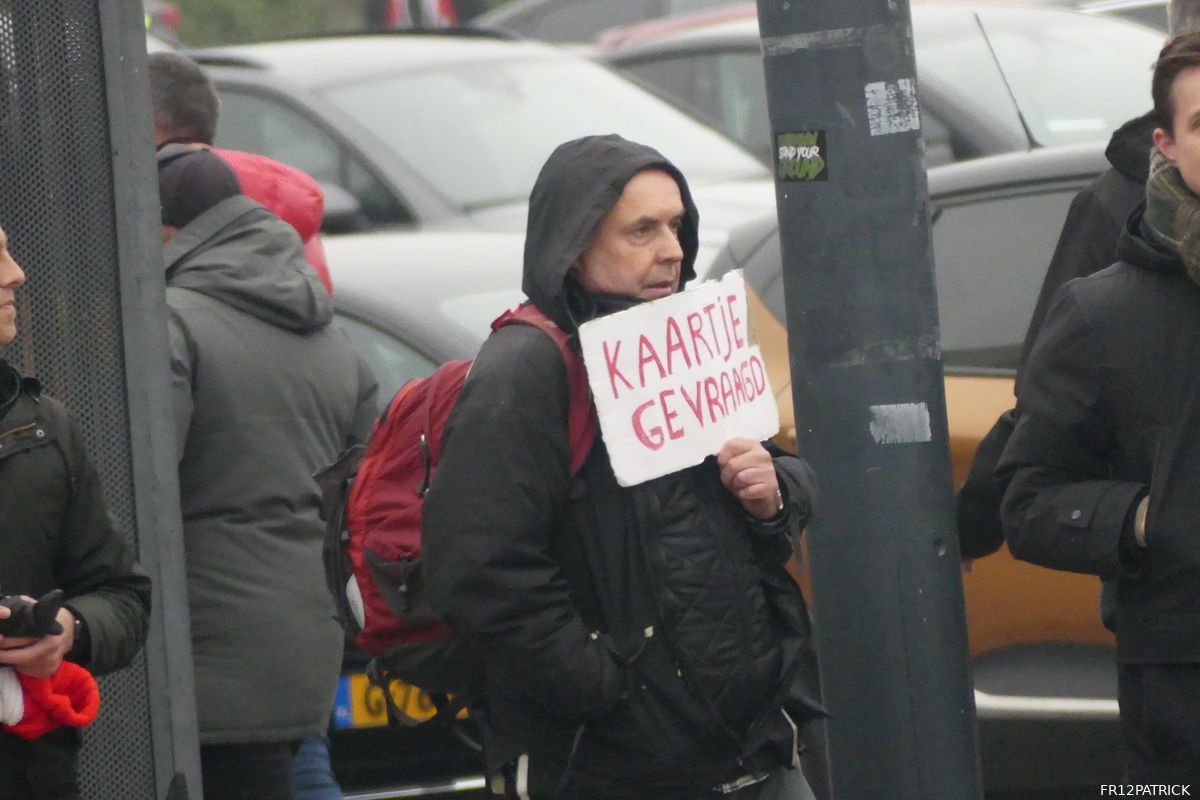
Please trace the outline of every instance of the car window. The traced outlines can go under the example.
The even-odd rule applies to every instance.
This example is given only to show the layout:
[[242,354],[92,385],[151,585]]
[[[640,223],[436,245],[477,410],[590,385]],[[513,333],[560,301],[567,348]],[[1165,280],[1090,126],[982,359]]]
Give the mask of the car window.
[[[918,88],[922,95],[940,97],[946,113],[941,121],[953,130],[974,127],[994,132],[1004,139],[1025,141],[1021,121],[987,41],[973,18],[964,18],[957,14],[936,14],[926,13],[913,15],[913,31]],[[928,108],[923,108],[922,123],[926,122]],[[960,156],[979,153],[955,153]]]
[[305,171],[319,182],[338,185],[354,196],[360,205],[364,216],[372,225],[391,225],[411,222],[411,216],[400,204],[389,189],[377,179],[332,136],[298,111],[283,103],[259,94],[226,88],[221,90],[221,115],[216,141],[216,146],[262,154]]
[[1033,137],[1039,144],[1049,145],[1107,138],[1113,129],[1150,109],[1151,68],[1163,43],[1162,33],[1138,26],[1118,23],[1103,17],[1055,12],[1046,12],[1039,26],[1029,26],[1007,9],[992,8],[980,12],[979,17]]
[[963,368],[991,370],[1015,368],[1033,308],[1070,203],[1079,187],[1073,186],[1053,190],[969,200],[944,204],[935,211],[932,230],[943,358],[946,369]]
[[675,104],[713,122],[767,162],[771,162],[772,150],[762,58],[757,50],[718,50],[714,49],[647,58],[620,64],[620,70]]
[[377,395],[381,411],[389,402],[398,389],[410,380],[430,374],[437,367],[434,362],[395,337],[357,319],[338,313],[336,323],[347,333],[354,345],[373,371],[379,387]]
[[766,177],[764,166],[729,139],[657,97],[599,65],[582,59],[536,59],[475,62],[325,88],[324,96],[404,158],[431,185],[464,211],[526,200],[543,163],[559,143],[588,134],[613,132],[657,148],[697,184],[723,179]]

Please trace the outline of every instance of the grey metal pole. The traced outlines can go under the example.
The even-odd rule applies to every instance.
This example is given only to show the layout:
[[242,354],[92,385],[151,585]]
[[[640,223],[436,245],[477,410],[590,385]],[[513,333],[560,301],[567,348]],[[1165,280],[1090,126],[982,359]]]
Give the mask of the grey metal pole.
[[981,796],[977,739],[953,507],[945,402],[909,6],[907,0],[757,0],[776,161],[777,193],[794,397],[801,453],[816,467],[822,487],[820,510],[808,533],[824,700],[832,715],[827,725],[832,789],[835,800],[967,800]]
[[133,477],[140,560],[153,579],[153,610],[145,653],[149,679],[148,718],[153,750],[156,800],[202,800],[202,793],[182,525],[180,515],[166,336],[165,274],[162,263],[157,185],[143,15],[140,0],[97,0],[102,45],[111,150],[119,285]]

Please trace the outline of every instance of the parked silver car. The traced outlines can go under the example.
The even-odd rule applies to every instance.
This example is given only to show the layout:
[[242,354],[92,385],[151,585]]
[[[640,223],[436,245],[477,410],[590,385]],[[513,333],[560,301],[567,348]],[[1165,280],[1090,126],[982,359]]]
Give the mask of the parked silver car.
[[403,227],[421,229],[448,227],[501,231],[523,229],[528,196],[541,165],[558,144],[581,135],[614,132],[658,148],[686,173],[699,203],[705,208],[705,235],[718,247],[727,228],[774,208],[774,185],[766,168],[732,140],[601,65],[548,45],[477,34],[400,33],[322,38],[222,48],[191,53],[213,75],[223,102],[217,145],[261,153],[306,171],[327,186],[327,210],[334,209],[339,222],[329,226],[337,231]]
[[[922,129],[928,166],[1003,152],[1103,138],[1122,123],[1147,111],[1150,105],[1150,69],[1163,43],[1163,33],[1101,15],[1047,8],[953,3],[912,5],[912,17]],[[708,120],[771,164],[772,153],[765,81],[755,3],[739,5],[740,19],[729,19],[731,11],[687,16],[624,30],[620,37],[609,36],[597,56],[670,101]]]

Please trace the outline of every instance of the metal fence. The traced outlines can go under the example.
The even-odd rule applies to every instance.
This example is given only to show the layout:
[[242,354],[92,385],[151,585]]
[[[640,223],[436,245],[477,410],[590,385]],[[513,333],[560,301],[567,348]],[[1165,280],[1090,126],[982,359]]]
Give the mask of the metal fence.
[[97,723],[85,730],[82,779],[87,800],[164,799],[177,772],[188,773],[192,799],[198,796],[190,656],[176,487],[170,435],[161,262],[157,233],[157,204],[140,0],[0,0],[0,220],[27,275],[27,286],[18,293],[19,337],[3,354],[27,374],[34,375],[75,414],[100,473],[118,528],[128,532],[155,583],[155,606],[149,647],[131,668],[101,680],[102,711]]

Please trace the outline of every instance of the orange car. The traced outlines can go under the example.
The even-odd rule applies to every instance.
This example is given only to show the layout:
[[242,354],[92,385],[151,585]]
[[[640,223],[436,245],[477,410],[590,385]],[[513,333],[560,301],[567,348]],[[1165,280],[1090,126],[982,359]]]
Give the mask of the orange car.
[[[1111,634],[1100,624],[1098,612],[1099,581],[1094,577],[1049,570],[1015,561],[1006,549],[978,561],[963,576],[985,779],[989,791],[1094,785],[1118,781],[1121,761]],[[1102,142],[1010,154],[929,169],[930,207],[952,461],[956,486],[964,480],[976,447],[1003,411],[1014,406],[1013,375],[1029,318],[1072,197],[1105,167]],[[770,217],[737,230],[717,258],[710,277],[741,267],[748,287],[751,321],[763,351],[780,410],[783,445],[796,446],[796,428],[791,395],[781,257],[776,219]]]

